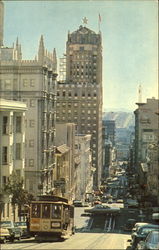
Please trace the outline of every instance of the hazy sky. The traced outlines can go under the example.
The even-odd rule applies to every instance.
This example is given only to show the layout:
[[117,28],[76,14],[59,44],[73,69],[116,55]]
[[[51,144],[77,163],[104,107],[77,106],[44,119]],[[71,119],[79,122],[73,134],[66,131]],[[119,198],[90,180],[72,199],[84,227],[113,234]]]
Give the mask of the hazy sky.
[[157,42],[158,34],[158,4],[156,0],[121,0],[117,0],[73,1],[52,1],[45,0],[41,1],[25,1],[5,0],[4,38],[5,46],[11,46],[18,36],[22,46],[23,58],[28,59],[33,59],[37,53],[40,36],[43,33],[46,47],[50,52],[56,47],[57,56],[61,57],[65,51],[68,31],[72,32],[78,29],[82,22],[82,17],[88,17],[88,22],[87,27],[98,33],[98,18],[100,12],[101,20],[100,26],[102,34],[103,54],[103,103],[104,109],[112,109],[116,108],[121,110],[123,108],[134,110],[136,107],[135,103],[138,99],[138,85],[142,84],[142,91],[143,101],[154,96],[157,97],[158,83],[158,76],[157,72],[158,66],[158,40]]

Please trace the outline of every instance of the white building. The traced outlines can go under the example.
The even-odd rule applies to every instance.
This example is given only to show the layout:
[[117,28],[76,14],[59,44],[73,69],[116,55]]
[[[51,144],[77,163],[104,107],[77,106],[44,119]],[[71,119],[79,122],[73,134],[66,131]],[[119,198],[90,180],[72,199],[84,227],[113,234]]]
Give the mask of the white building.
[[86,193],[91,193],[93,190],[93,177],[92,158],[92,153],[90,147],[91,135],[76,135],[75,154],[77,153],[80,157],[80,163],[76,171],[76,194],[75,192],[76,197],[74,198],[84,200],[86,196]]
[[[2,191],[4,186],[7,182],[9,177],[15,170],[16,174],[24,178],[24,174],[25,152],[25,113],[27,109],[25,103],[15,101],[0,99],[0,139],[1,137],[0,146],[0,188]],[[0,207],[1,219],[11,218],[13,216],[12,214],[11,205],[8,197],[1,196]]]

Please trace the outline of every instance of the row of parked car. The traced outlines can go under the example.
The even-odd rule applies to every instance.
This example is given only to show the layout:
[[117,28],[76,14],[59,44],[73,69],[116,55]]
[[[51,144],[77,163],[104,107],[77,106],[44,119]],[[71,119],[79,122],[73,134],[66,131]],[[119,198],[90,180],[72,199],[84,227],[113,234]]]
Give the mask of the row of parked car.
[[29,232],[28,234],[27,226],[26,222],[21,222],[5,221],[0,221],[0,241],[4,243],[7,241],[14,242],[14,240],[20,240],[21,238],[25,238],[29,237]]
[[143,222],[139,222],[137,223],[136,223],[132,230],[131,237],[131,245],[132,249],[137,250],[155,249],[159,249],[159,226],[158,224],[154,224]]

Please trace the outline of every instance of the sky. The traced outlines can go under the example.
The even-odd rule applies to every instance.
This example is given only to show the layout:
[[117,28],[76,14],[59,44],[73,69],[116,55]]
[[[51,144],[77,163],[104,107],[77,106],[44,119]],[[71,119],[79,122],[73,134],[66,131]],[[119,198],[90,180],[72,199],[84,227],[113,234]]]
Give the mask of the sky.
[[39,40],[42,33],[44,37],[45,47],[50,51],[56,50],[58,58],[62,57],[65,52],[68,31],[72,32],[78,29],[82,22],[83,17],[87,17],[88,21],[87,27],[97,33],[99,32],[99,13],[101,17],[100,28],[102,35],[103,57],[103,107],[105,111],[124,110],[134,110],[138,107],[134,104],[138,101],[138,89],[140,84],[142,87],[142,101],[145,102],[147,98],[158,97],[158,26],[158,5],[157,0],[97,0],[91,1],[83,0],[76,0],[72,1],[66,0],[61,1],[53,0],[34,1],[28,0],[25,1],[5,0],[4,39],[5,46],[11,46],[18,36],[22,48],[23,59],[33,59],[37,55]]

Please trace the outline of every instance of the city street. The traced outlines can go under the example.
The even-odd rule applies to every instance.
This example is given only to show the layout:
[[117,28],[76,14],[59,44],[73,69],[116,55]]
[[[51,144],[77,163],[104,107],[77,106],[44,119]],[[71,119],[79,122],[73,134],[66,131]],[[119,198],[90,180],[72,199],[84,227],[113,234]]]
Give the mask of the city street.
[[[94,233],[76,232],[75,235],[74,235],[67,239],[63,241],[49,242],[44,242],[40,243],[35,241],[34,238],[27,239],[23,239],[19,242],[20,241],[15,241],[14,243],[10,243],[10,242],[1,245],[1,249],[17,249],[15,250],[22,249],[121,249],[125,249],[129,246],[129,242],[126,240],[130,239],[130,235],[129,234],[115,233]],[[79,208],[75,208],[75,225],[77,230],[82,228],[86,226],[89,217],[82,217],[80,216],[84,211],[85,208],[81,207],[77,207]]]
[[37,243],[32,239],[27,240],[23,240],[20,242],[11,243],[3,244],[1,245],[1,249],[17,249],[15,250],[22,249],[75,249],[73,250],[80,249],[122,249],[122,250],[126,249],[129,243],[127,241],[130,236],[125,234],[121,234],[93,233],[76,233],[76,234],[72,236],[68,239],[62,242],[49,242]]

